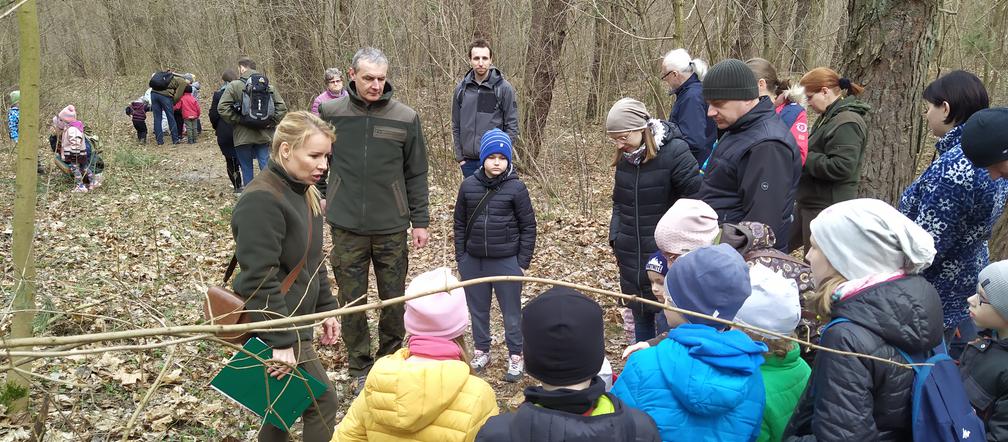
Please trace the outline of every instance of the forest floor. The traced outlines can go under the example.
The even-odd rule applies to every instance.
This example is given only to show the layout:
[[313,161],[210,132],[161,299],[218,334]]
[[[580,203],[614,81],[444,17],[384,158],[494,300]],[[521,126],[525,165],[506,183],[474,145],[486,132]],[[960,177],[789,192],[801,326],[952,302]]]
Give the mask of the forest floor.
[[[71,180],[52,167],[48,146],[39,149],[49,172],[40,177],[34,246],[38,278],[36,336],[59,336],[163,326],[197,324],[202,320],[202,301],[207,285],[218,284],[233,249],[229,223],[235,200],[225,177],[224,163],[207,120],[197,145],[154,146],[152,132],[147,145],[138,145],[120,104],[130,101],[122,94],[122,99],[94,105],[107,166],[103,186],[85,194],[70,193]],[[251,440],[260,425],[256,418],[207,386],[232,352],[212,342],[198,341],[169,347],[138,351],[109,351],[96,354],[43,358],[30,368],[39,376],[30,394],[33,408],[49,397],[46,440]],[[548,172],[527,179],[539,220],[537,248],[529,276],[558,279],[618,291],[616,265],[606,241],[611,191],[611,148],[601,135],[575,143],[592,148],[562,162],[545,155]],[[431,143],[431,242],[427,248],[410,251],[409,278],[438,266],[454,267],[451,221],[460,175],[443,143]],[[14,185],[13,144],[0,144],[0,263],[2,270],[0,301],[10,306],[14,276],[11,252]],[[481,376],[493,386],[502,409],[521,403],[521,390],[533,380],[515,384],[503,382],[505,351],[500,314],[495,309],[493,333],[494,364]],[[340,398],[340,417],[353,399],[342,346],[316,347]],[[606,310],[608,357],[618,369],[625,340],[617,305],[610,298],[598,299]],[[0,440],[27,440],[28,430],[0,407]],[[157,343],[169,336],[90,344],[81,349]],[[164,375],[127,435],[127,424],[167,363]],[[545,290],[547,286],[525,285],[523,302]],[[0,315],[0,327],[5,335],[10,328],[10,314]],[[372,275],[371,300],[377,298]],[[597,127],[585,131],[602,133]]]

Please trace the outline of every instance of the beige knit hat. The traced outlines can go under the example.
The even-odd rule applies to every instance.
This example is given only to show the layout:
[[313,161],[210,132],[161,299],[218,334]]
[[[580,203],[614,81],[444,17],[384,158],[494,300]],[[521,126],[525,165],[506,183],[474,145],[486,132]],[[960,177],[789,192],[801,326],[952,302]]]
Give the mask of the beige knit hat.
[[643,103],[637,100],[626,97],[617,101],[608,112],[606,123],[606,129],[607,133],[618,133],[644,129],[647,125],[647,122],[651,117]]
[[719,232],[718,215],[708,204],[699,200],[681,198],[674,203],[657,224],[655,231],[655,240],[658,247],[662,252],[681,255],[704,246],[712,245]]

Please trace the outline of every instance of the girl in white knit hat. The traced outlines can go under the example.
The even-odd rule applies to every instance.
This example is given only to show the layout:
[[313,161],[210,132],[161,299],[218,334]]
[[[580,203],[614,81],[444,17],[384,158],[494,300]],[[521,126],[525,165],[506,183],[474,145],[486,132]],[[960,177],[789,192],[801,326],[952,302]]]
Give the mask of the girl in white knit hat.
[[[854,199],[835,204],[825,209],[810,223],[811,247],[807,254],[816,288],[807,306],[823,317],[843,318],[847,321],[835,323],[823,330],[819,345],[849,352],[869,355],[902,363],[907,362],[901,353],[916,354],[929,352],[942,343],[943,329],[941,302],[934,287],[918,273],[931,264],[935,254],[932,236],[885,202],[873,199]],[[887,363],[828,352],[818,352],[809,386],[801,398],[782,440],[805,440],[809,439],[854,441],[869,440],[893,441],[911,439],[911,398],[915,377],[913,370]]]

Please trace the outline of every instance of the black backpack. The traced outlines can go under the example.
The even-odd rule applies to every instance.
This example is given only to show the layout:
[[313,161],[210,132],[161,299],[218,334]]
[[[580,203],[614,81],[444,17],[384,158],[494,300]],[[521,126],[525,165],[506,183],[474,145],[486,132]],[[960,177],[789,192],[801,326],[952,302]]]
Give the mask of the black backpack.
[[244,126],[256,128],[266,128],[274,126],[275,107],[272,93],[270,91],[269,82],[267,78],[260,74],[256,73],[251,75],[246,81],[243,91],[242,101],[240,107],[240,124]]
[[149,86],[154,90],[164,90],[168,88],[174,75],[170,72],[158,72],[153,75],[149,81]]

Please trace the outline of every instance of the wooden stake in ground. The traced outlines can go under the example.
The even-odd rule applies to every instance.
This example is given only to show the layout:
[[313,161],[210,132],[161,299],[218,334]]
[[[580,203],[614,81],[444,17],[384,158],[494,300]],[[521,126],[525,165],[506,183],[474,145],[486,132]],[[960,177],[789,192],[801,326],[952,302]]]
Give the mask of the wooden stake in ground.
[[[16,339],[32,336],[32,324],[35,314],[35,273],[33,247],[36,196],[37,192],[37,165],[40,135],[39,126],[40,39],[36,1],[28,0],[22,4],[17,12],[18,22],[20,58],[20,130],[17,150],[12,254],[14,259],[15,275],[14,301],[12,305],[14,310],[10,337]],[[10,370],[7,381],[23,388],[26,393],[23,397],[11,403],[10,409],[15,412],[25,410],[28,404],[29,378]],[[16,363],[16,357],[10,361]]]

